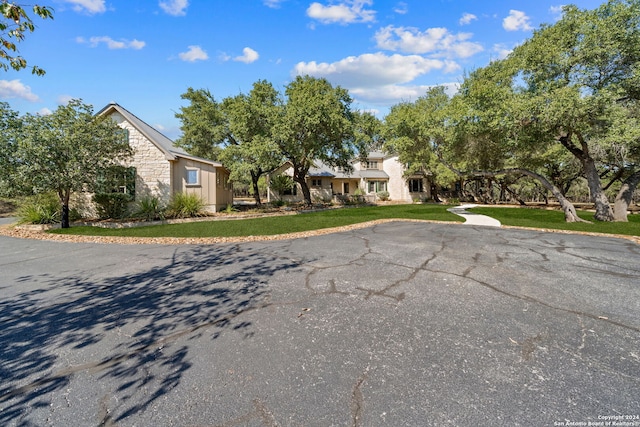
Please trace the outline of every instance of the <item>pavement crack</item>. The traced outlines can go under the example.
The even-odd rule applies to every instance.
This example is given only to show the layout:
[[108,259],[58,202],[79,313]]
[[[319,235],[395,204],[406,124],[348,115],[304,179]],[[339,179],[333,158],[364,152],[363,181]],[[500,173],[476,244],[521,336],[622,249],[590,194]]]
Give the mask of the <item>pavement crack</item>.
[[472,277],[466,271],[466,275],[454,273],[447,271],[427,269],[428,272],[450,275],[470,280],[478,284],[491,290],[511,298],[533,303],[546,307],[550,309],[576,315],[611,324],[611,325],[620,327],[631,330],[636,332],[640,332],[640,327],[630,325],[614,320],[602,315],[596,315],[577,310],[564,307],[560,307],[530,296],[512,293],[491,284]]
[[350,407],[352,418],[352,427],[359,427],[363,425],[362,420],[364,405],[364,397],[361,388],[363,384],[367,379],[368,373],[369,368],[367,368],[363,374],[359,377],[354,386],[352,392],[351,398]]
[[587,334],[587,330],[581,317],[582,316],[577,316],[579,323],[580,323],[582,336],[581,337],[581,343],[579,347],[578,348],[579,351],[582,351],[585,347]]
[[98,420],[99,420],[98,427],[111,427],[116,426],[111,416],[111,412],[108,406],[109,397],[108,393],[100,399],[99,404]]

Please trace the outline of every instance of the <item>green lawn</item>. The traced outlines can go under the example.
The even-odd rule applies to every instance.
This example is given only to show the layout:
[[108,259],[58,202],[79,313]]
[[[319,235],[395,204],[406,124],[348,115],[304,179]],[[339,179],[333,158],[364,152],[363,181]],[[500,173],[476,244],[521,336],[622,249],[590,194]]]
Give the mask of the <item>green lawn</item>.
[[411,219],[462,222],[463,218],[445,211],[452,206],[429,204],[422,205],[394,205],[388,206],[335,209],[300,214],[249,219],[207,221],[177,224],[138,227],[123,229],[110,229],[86,226],[52,230],[52,233],[64,234],[110,236],[155,237],[228,237],[268,235],[273,235],[307,231],[348,225],[382,219]]
[[[292,215],[248,219],[207,221],[166,225],[147,226],[122,229],[110,229],[86,226],[52,230],[50,233],[83,235],[148,237],[228,237],[273,235],[307,231],[348,225],[381,219],[411,219],[462,222],[462,218],[445,211],[452,206],[429,204],[422,205],[398,205],[336,209]],[[640,215],[629,215],[629,223],[603,223],[594,221],[590,224],[580,223],[569,224],[564,221],[564,216],[561,211],[532,208],[483,207],[472,208],[471,211],[498,219],[504,225],[526,227],[640,236]],[[579,216],[587,220],[592,220],[593,212],[578,211]]]
[[601,233],[640,236],[640,215],[628,215],[629,223],[613,222],[598,222],[593,219],[593,212],[581,211],[576,211],[581,218],[592,222],[591,224],[585,223],[566,223],[564,219],[564,215],[562,211],[533,208],[521,208],[489,207],[481,206],[469,210],[472,212],[485,215],[490,216],[500,221],[503,225],[524,227],[579,231]]

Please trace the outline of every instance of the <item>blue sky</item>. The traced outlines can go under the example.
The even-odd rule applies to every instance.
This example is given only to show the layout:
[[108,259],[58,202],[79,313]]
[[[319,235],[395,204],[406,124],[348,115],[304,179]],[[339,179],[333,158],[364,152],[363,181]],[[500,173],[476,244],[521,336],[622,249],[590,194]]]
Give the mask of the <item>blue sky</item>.
[[[188,87],[208,89],[218,100],[250,91],[254,82],[265,78],[280,90],[298,74],[324,77],[334,84],[347,88],[354,99],[353,107],[374,112],[382,119],[390,106],[402,101],[411,101],[424,94],[429,85],[448,85],[453,90],[467,72],[505,55],[543,23],[552,23],[559,18],[562,2],[556,0],[234,0],[39,0],[39,4],[54,8],[54,20],[35,20],[38,28],[19,45],[20,53],[31,63],[47,70],[45,77],[32,76],[29,71],[9,71],[0,76],[0,98],[22,113],[47,113],[72,98],[81,98],[97,111],[113,100],[175,140],[180,134],[180,122],[173,116],[186,103],[179,97]],[[589,10],[601,4],[601,0],[580,0],[572,3]]]

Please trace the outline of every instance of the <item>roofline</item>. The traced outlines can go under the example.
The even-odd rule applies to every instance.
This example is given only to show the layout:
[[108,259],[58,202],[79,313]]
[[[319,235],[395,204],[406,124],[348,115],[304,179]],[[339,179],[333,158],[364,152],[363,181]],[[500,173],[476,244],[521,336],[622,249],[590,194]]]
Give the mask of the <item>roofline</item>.
[[229,170],[222,163],[207,159],[196,156],[182,154],[180,153],[172,153],[176,159],[181,158],[198,161],[200,162],[209,164],[215,167],[221,167],[227,170]]
[[[112,109],[125,116],[130,115],[132,116],[149,127],[152,128],[161,135],[173,143],[173,141],[169,138],[137,116],[115,102],[111,102],[97,113],[96,112],[96,116],[100,116],[106,114]],[[176,160],[177,153],[173,153],[167,150],[161,145],[154,142],[154,138],[142,129],[141,129],[136,126],[137,130],[144,135],[146,139],[152,142],[157,148],[161,150],[167,160]],[[135,126],[133,122],[131,124]]]

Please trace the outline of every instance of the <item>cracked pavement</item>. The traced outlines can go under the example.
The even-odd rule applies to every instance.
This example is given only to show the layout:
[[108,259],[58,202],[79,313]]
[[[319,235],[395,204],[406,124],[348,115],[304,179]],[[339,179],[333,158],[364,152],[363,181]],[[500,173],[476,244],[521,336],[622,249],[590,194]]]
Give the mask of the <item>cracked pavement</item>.
[[159,426],[298,426],[551,425],[568,420],[580,422],[598,421],[598,416],[639,414],[640,399],[640,245],[613,238],[469,226],[407,222],[392,222],[352,231],[293,240],[209,245],[115,245],[35,241],[0,236],[0,424],[12,426]]

